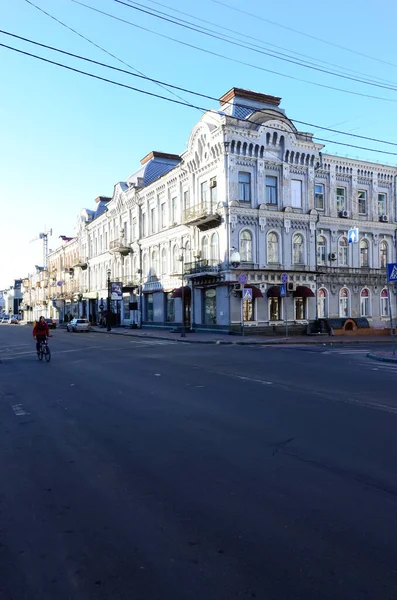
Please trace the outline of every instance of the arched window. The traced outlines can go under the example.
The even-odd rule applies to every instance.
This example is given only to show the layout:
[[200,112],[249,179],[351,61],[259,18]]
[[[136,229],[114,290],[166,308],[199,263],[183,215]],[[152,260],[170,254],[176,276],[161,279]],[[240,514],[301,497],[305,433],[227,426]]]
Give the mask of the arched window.
[[322,236],[318,236],[317,241],[317,264],[320,265],[325,265],[326,263],[326,239]]
[[245,230],[241,233],[240,242],[240,254],[242,262],[252,262],[252,236],[251,231]]
[[191,256],[191,252],[190,241],[187,241],[185,245],[184,258],[184,263],[187,264],[191,263],[192,261]]
[[380,297],[380,315],[383,317],[388,317],[389,315],[389,308],[388,291],[385,287],[381,292]]
[[388,260],[388,246],[387,242],[383,240],[380,244],[380,268],[386,268]]
[[202,259],[208,259],[209,257],[208,238],[207,236],[204,236],[202,240]]
[[157,276],[158,272],[158,254],[157,250],[153,250],[152,252],[151,263],[151,276]]
[[176,243],[173,247],[172,256],[172,272],[175,274],[179,272],[179,248],[177,244]]
[[364,317],[370,316],[371,312],[370,307],[370,294],[368,289],[364,288],[361,292],[360,299],[360,304],[361,316]]
[[318,318],[327,318],[328,316],[328,294],[326,289],[322,288],[321,287],[318,291],[318,297],[317,301],[318,309]]
[[267,240],[267,259],[268,263],[274,263],[278,264],[280,262],[279,251],[279,239],[277,234],[273,232],[269,232]]
[[142,276],[144,280],[146,280],[148,275],[148,256],[146,253],[143,255],[142,266]]
[[161,272],[163,275],[167,273],[167,252],[166,248],[163,248],[161,254]]
[[293,237],[293,264],[304,264],[304,243],[303,236],[300,234],[295,234]]
[[363,238],[360,242],[360,266],[363,267],[368,267],[369,265],[369,245],[367,240]]
[[219,237],[218,233],[214,233],[211,238],[211,258],[214,262],[219,260]]
[[338,249],[338,262],[339,266],[348,266],[348,241],[345,237],[341,237],[339,240]]
[[348,289],[343,287],[340,291],[339,298],[339,315],[341,318],[345,317],[345,318],[349,317],[350,313],[350,294]]

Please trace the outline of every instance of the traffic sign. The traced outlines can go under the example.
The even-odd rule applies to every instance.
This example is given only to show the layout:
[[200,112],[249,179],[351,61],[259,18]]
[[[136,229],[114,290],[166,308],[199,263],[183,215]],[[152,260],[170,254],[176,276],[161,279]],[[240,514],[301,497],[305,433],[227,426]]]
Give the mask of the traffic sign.
[[104,307],[104,305],[102,304],[99,305],[100,310],[102,310]]
[[357,243],[359,239],[359,231],[357,227],[353,228],[348,231],[348,243]]
[[238,276],[238,279],[239,283],[243,285],[247,283],[248,279],[248,276],[246,274],[242,273]]
[[245,288],[244,291],[243,296],[243,300],[252,300],[252,289],[250,288]]
[[281,277],[281,279],[282,283],[286,284],[287,283],[289,278],[287,273],[283,273]]
[[397,263],[391,263],[387,264],[387,278],[388,282],[397,282]]
[[280,290],[280,297],[285,297],[286,295],[286,285],[284,284],[279,286]]

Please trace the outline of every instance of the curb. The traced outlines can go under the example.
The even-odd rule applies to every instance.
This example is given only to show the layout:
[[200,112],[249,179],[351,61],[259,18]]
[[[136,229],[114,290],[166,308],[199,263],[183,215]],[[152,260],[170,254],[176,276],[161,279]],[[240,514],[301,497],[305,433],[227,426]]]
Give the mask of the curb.
[[366,356],[374,360],[381,362],[397,363],[397,355],[396,358],[388,357],[382,357],[378,355],[372,353],[368,353]]

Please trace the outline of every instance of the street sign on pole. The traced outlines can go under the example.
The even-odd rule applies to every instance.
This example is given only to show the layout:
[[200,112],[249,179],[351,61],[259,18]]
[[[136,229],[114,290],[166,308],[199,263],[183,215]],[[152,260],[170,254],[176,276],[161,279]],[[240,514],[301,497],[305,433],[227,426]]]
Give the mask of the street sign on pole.
[[246,284],[248,280],[248,276],[246,274],[242,273],[238,276],[238,280],[240,284],[244,285]]
[[349,229],[348,232],[348,243],[357,243],[359,240],[359,231],[357,227]]
[[397,282],[397,263],[391,263],[387,264],[387,279],[389,283]]
[[250,288],[244,288],[243,299],[244,300],[252,300],[252,289]]
[[285,297],[286,295],[286,286],[287,285],[283,284],[279,286],[280,292],[280,297]]
[[283,273],[281,277],[281,281],[284,285],[285,284],[287,283],[289,278],[287,273]]
[[392,305],[392,299],[390,285],[392,283],[397,283],[397,263],[387,263],[387,279],[388,297],[389,313],[390,325],[390,329],[392,344],[393,355],[395,355],[395,340],[393,324]]

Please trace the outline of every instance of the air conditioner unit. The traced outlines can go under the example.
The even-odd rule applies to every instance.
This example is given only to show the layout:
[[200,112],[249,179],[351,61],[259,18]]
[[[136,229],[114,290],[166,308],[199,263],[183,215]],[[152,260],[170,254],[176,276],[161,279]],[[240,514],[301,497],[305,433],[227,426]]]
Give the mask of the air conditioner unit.
[[382,222],[388,222],[388,216],[386,215],[382,215],[379,217],[379,221]]
[[242,291],[242,286],[239,282],[238,284],[234,284],[233,289],[235,291]]
[[216,179],[212,179],[211,181],[210,179],[210,188],[214,188],[217,187],[217,183]]
[[294,292],[296,289],[296,284],[293,282],[287,282],[287,292]]
[[339,216],[343,218],[348,218],[349,215],[347,210],[343,210],[339,212]]
[[330,253],[329,255],[329,259],[330,261],[334,261],[338,258],[337,257],[336,253]]

